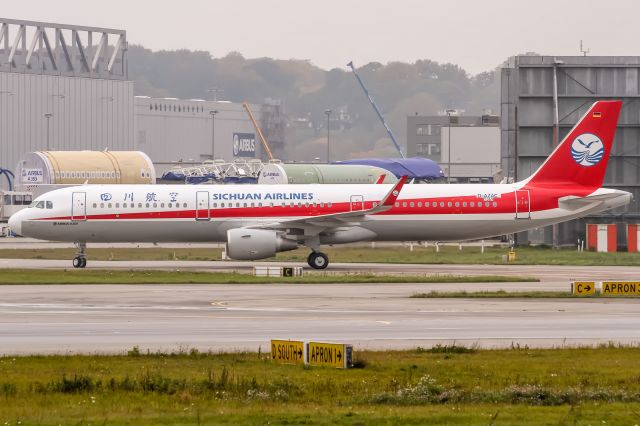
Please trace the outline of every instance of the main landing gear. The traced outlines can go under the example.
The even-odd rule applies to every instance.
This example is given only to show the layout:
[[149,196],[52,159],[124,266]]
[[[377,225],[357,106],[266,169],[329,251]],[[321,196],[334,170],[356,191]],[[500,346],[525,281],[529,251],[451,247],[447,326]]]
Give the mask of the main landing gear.
[[75,243],[76,246],[78,250],[75,257],[74,256],[73,261],[72,263],[74,268],[85,268],[87,264],[86,253],[86,243]]
[[329,263],[328,256],[321,252],[312,251],[308,257],[308,263],[312,268],[321,270],[327,268]]

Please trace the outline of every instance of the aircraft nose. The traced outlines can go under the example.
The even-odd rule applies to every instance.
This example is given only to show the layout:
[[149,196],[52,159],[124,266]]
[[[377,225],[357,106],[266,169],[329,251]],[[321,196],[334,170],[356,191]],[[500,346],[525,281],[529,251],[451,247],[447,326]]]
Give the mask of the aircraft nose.
[[21,212],[17,212],[10,217],[8,223],[10,230],[14,233],[18,235],[22,235],[21,225],[22,225],[22,216]]

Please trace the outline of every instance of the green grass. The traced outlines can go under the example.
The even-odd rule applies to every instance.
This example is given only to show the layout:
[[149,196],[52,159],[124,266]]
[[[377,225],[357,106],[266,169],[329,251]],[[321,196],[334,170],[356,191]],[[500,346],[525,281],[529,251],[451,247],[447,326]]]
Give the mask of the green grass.
[[524,276],[492,276],[488,275],[474,276],[438,275],[385,275],[363,274],[331,274],[315,273],[307,274],[302,277],[258,277],[244,273],[222,272],[206,272],[171,270],[164,271],[158,270],[114,270],[86,269],[82,270],[74,269],[3,269],[0,273],[0,284],[245,284],[294,283],[311,284],[334,283],[475,283],[498,282],[537,282],[537,279]]
[[[426,293],[417,293],[410,296],[412,298],[570,298],[577,297],[566,291],[512,291],[499,290],[495,291],[433,291]],[[582,298],[586,296],[578,296]]]
[[137,348],[122,356],[54,356],[0,357],[0,424],[213,424],[447,424],[451,425],[570,424],[637,424],[640,420],[640,375],[637,365],[640,349],[620,347],[538,350],[516,347],[509,350],[480,350],[456,345],[396,352],[354,352],[360,368],[347,370],[272,364],[267,353],[205,354],[195,351],[173,354],[142,354]]
[[[411,252],[408,247],[392,247],[384,246],[375,248],[346,246],[323,247],[324,251],[329,255],[331,262],[342,262],[346,263],[363,262],[437,264],[503,264],[502,256],[507,253],[508,249],[488,246],[482,254],[479,247],[464,247],[462,251],[453,246],[441,247],[440,252],[436,252],[434,246],[426,247],[416,245]],[[640,255],[636,253],[610,253],[580,252],[570,249],[555,250],[542,247],[523,247],[516,249],[517,259],[513,264],[579,265],[617,265],[640,266]],[[88,256],[90,260],[219,260],[221,256],[221,249],[213,248],[184,248],[174,249],[154,247],[150,248],[93,248],[89,245]],[[76,249],[0,249],[0,258],[49,259],[72,259]],[[309,252],[307,248],[279,253],[274,260],[305,262]]]
[[538,299],[555,298],[553,299],[562,298],[633,298],[638,296],[634,294],[624,295],[626,294],[616,294],[574,295],[567,291],[513,291],[498,290],[494,291],[431,291],[427,293],[417,293],[410,296],[410,298],[533,298]]
[[[428,247],[422,247],[414,246],[413,252],[407,247],[398,247],[394,248],[386,247],[371,248],[331,247],[324,249],[332,262],[363,262],[435,264],[504,264],[502,257],[510,250],[503,248],[485,248],[485,254],[480,252],[480,247],[464,247],[462,251],[452,246],[441,247],[438,253],[432,245]],[[636,253],[611,253],[579,252],[575,250],[565,249],[557,250],[540,247],[524,247],[516,249],[516,260],[509,264],[522,265],[565,265],[578,266],[601,265],[640,266],[640,255]],[[276,258],[280,260],[304,261],[308,253],[302,249],[288,252],[279,253]]]

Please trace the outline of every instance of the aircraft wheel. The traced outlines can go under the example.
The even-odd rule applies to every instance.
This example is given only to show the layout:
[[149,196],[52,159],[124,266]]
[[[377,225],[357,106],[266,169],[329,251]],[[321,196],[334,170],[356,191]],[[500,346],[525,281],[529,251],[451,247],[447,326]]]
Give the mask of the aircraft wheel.
[[329,262],[327,255],[321,252],[312,252],[308,258],[308,263],[312,268],[317,269],[324,269],[328,266]]
[[81,260],[81,264],[80,268],[85,268],[87,264],[87,259],[84,257],[82,257]]
[[[81,257],[74,257],[72,263],[74,268],[82,268],[83,266],[83,258]],[[86,261],[85,259],[85,263],[86,265]]]

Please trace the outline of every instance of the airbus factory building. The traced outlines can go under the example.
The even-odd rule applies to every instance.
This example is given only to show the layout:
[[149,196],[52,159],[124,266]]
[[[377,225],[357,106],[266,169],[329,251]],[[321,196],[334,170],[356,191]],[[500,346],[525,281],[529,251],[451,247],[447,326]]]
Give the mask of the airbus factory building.
[[[231,161],[235,158],[262,158],[263,154],[253,126],[241,104],[222,101],[159,99],[135,96],[134,83],[128,79],[126,32],[122,30],[5,19],[0,18],[0,168],[15,171],[18,161],[29,152],[44,150],[93,150],[144,151],[152,160],[159,175],[181,160],[184,164],[199,163],[213,156]],[[276,103],[265,105],[249,105],[257,121],[273,141],[272,149],[277,156],[282,148],[280,109]],[[7,187],[3,180],[0,187]]]

